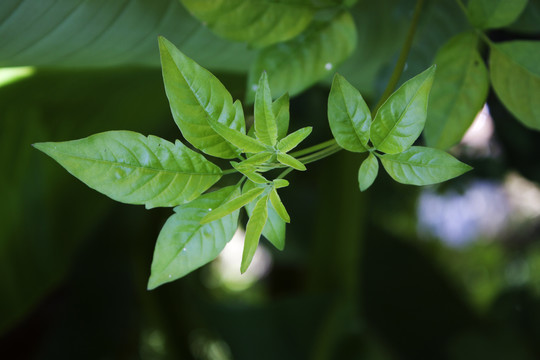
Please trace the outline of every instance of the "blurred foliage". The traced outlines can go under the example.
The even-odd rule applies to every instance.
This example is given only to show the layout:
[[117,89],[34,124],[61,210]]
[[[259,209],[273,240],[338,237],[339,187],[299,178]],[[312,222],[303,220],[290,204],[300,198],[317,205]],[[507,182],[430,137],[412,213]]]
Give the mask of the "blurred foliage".
[[[284,189],[282,198],[294,220],[287,228],[287,244],[284,253],[269,248],[272,264],[270,273],[241,293],[207,281],[212,268],[207,266],[178,281],[150,292],[145,291],[155,239],[169,212],[119,204],[87,188],[29,145],[35,142],[75,139],[106,130],[127,129],[172,140],[180,136],[172,121],[158,67],[157,34],[165,36],[200,63],[212,69],[237,99],[244,97],[247,72],[258,50],[218,38],[188,14],[177,1],[61,1],[5,0],[0,6],[0,47],[1,66],[37,65],[34,74],[0,87],[0,197],[0,358],[11,359],[374,359],[540,359],[540,230],[538,217],[517,225],[496,239],[480,239],[461,247],[452,247],[439,240],[418,237],[416,205],[420,189],[397,184],[383,174],[367,193],[359,193],[355,173],[363,157],[342,153],[310,165],[307,172],[290,177],[294,187]],[[349,79],[373,106],[385,85],[402,44],[414,4],[413,0],[358,1],[351,10],[357,29],[357,50],[337,71]],[[501,182],[510,170],[535,183],[540,182],[538,133],[518,123],[491,92],[487,99],[495,127],[496,156],[462,159],[475,166],[475,171],[441,186],[438,191],[461,191],[478,178]],[[453,0],[427,1],[403,80],[429,66],[439,48],[452,36],[468,28],[467,21]],[[331,138],[325,114],[329,80],[325,80],[291,100],[291,130],[313,125],[314,131],[305,147]],[[488,33],[493,40],[540,39],[539,0],[530,0],[520,19],[509,27]],[[337,190],[329,193],[327,183]]]

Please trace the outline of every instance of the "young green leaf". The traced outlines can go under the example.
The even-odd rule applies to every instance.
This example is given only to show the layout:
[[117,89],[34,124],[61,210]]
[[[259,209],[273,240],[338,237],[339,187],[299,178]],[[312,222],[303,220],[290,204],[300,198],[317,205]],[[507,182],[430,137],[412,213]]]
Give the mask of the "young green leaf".
[[256,137],[263,143],[270,146],[274,146],[277,141],[278,131],[275,116],[272,107],[272,99],[267,76],[265,71],[261,75],[257,89],[255,98],[254,111],[254,125]]
[[456,36],[440,49],[435,59],[437,70],[429,99],[428,114],[424,131],[424,137],[428,146],[442,149],[446,149],[459,142],[486,101],[489,88],[489,75],[481,56],[477,49],[478,41],[477,35],[469,31]]
[[298,160],[291,156],[287,154],[282,153],[278,153],[277,158],[278,161],[282,164],[293,168],[300,171],[305,171],[306,169],[305,165]]
[[266,152],[263,152],[256,154],[237,164],[238,167],[255,167],[255,166],[263,164],[269,161],[274,157],[273,153]]
[[260,198],[257,202],[253,210],[253,212],[247,223],[244,247],[242,256],[241,269],[241,273],[245,272],[249,266],[252,260],[258,246],[259,240],[268,217],[268,212],[267,207],[268,197],[267,195]]
[[[286,224],[277,213],[271,202],[268,206],[268,218],[265,226],[264,226],[262,234],[271,244],[279,250],[283,250],[285,245],[285,236]],[[255,202],[254,201],[244,206],[249,216],[253,215],[253,210],[255,206]],[[273,185],[277,188],[283,187],[280,185],[288,185],[288,183],[285,179],[275,179]],[[243,192],[258,186],[251,182],[246,182],[243,188]]]
[[277,192],[275,188],[272,188],[271,193],[270,191],[269,198],[270,200],[272,205],[281,219],[287,223],[290,223],[290,217]]
[[483,29],[487,29],[504,27],[511,24],[516,20],[526,7],[528,0],[470,0],[468,4],[468,16],[472,24],[477,27]]
[[364,160],[359,169],[358,178],[360,190],[363,191],[367,190],[373,183],[377,176],[379,167],[378,161],[376,157],[370,152],[369,156]]
[[540,42],[536,41],[511,41],[513,42],[500,43],[491,45],[490,60],[490,74],[494,90],[504,105],[520,122],[529,127],[535,129],[540,130]]
[[428,99],[435,72],[435,64],[425,71],[404,83],[398,90],[393,93],[379,109],[371,125],[370,133],[370,137],[376,149],[386,153],[393,154],[401,152],[409,148],[419,136],[423,129],[426,119]]
[[256,187],[244,193],[229,200],[211,211],[202,218],[200,222],[201,224],[205,224],[214,221],[232,213],[252,201],[264,192],[265,188],[261,187]]
[[221,176],[221,170],[202,156],[189,149],[178,141],[174,144],[154,136],[146,136],[130,131],[108,131],[75,141],[39,143],[34,146],[54,159],[73,175],[90,187],[118,201],[131,204],[144,204],[148,208],[166,206],[175,206],[193,200],[219,180]]
[[148,290],[153,289],[165,283],[170,282],[182,277],[216,258],[233,236],[238,226],[239,210],[235,211],[211,223],[201,224],[200,220],[208,213],[209,209],[218,207],[230,198],[241,194],[238,186],[229,186],[214,192],[206,194],[191,202],[174,208],[175,213],[167,220],[158,237],[154,253],[151,269],[151,274],[148,284]]
[[363,152],[367,151],[370,134],[371,117],[370,110],[360,94],[346,79],[337,73],[334,77],[328,101],[328,114],[329,124],[333,135],[339,145],[346,150],[354,152]]
[[396,181],[404,184],[419,185],[427,185],[442,182],[458,176],[472,169],[471,167],[459,161],[449,154],[443,151],[437,149],[414,146],[401,153],[384,155],[379,156],[385,169],[392,178]]
[[286,2],[251,0],[181,0],[185,7],[197,18],[217,34],[231,40],[246,42],[256,46],[266,46],[291,39],[304,30],[311,22],[314,12],[314,7],[306,2]]
[[245,123],[242,115],[238,114],[238,107],[233,106],[232,97],[220,81],[213,75],[177,49],[174,45],[164,38],[160,36],[159,43],[164,84],[174,120],[182,133],[185,139],[198,149],[209,155],[228,159],[237,157],[241,151],[222,137],[210,126],[209,121],[221,123],[226,127],[245,134]]
[[236,162],[231,162],[231,164],[235,169],[248,178],[248,179],[257,184],[266,184],[269,182],[265,177],[258,173],[257,173],[255,168],[250,166],[241,166],[241,164]]
[[210,124],[212,128],[215,132],[221,136],[228,142],[232,144],[243,152],[250,153],[256,153],[268,150],[267,147],[258,140],[255,139],[236,130],[230,128],[218,122],[211,121]]
[[262,72],[267,71],[270,87],[274,93],[284,93],[288,91],[291,95],[296,95],[310,86],[326,77],[339,65],[351,55],[356,45],[356,29],[352,16],[347,12],[342,12],[329,21],[313,23],[304,33],[288,42],[271,46],[261,50],[258,54],[256,59],[249,72],[246,100],[253,101],[258,80]]
[[290,115],[289,112],[289,95],[287,92],[272,103],[272,109],[275,116],[277,127],[278,136],[278,140],[283,138],[287,135],[289,124]]
[[274,179],[273,182],[273,186],[277,189],[289,186],[289,182],[287,180],[283,179]]
[[286,153],[293,149],[308,136],[312,131],[312,127],[304,127],[290,134],[284,138],[280,140],[277,145],[277,149],[282,152]]

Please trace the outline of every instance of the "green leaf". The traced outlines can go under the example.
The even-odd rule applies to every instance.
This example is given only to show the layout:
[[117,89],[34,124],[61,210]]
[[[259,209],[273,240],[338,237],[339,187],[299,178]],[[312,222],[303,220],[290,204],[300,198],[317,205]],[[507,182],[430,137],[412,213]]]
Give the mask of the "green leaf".
[[258,246],[259,240],[268,217],[268,208],[267,210],[268,195],[262,197],[258,200],[248,221],[246,228],[246,233],[241,265],[241,273],[245,272],[249,266],[252,260]]
[[160,35],[165,36],[186,53],[193,55],[195,60],[203,66],[222,71],[245,72],[254,59],[255,52],[241,43],[232,43],[218,37],[189,14],[187,10],[176,0],[159,1],[147,0],[101,1],[73,0],[65,1],[49,0],[1,1],[0,12],[0,39],[4,39],[0,48],[0,67],[33,66],[52,68],[80,68],[84,69],[106,67],[124,68],[159,67],[159,57],[156,52],[155,39]]
[[[279,250],[283,250],[285,245],[286,224],[278,214],[270,201],[268,208],[268,218],[265,226],[264,226],[262,234],[271,244]],[[274,179],[274,186],[276,189],[282,187],[282,185],[288,186],[288,182],[283,179]],[[256,202],[251,202],[245,206],[246,211],[250,217],[251,216]],[[243,191],[247,191],[257,186],[251,182],[246,182],[243,188]]]
[[90,187],[118,201],[131,204],[145,204],[147,208],[162,206],[175,206],[193,200],[219,180],[221,176],[221,170],[216,166],[178,141],[174,144],[154,136],[146,137],[138,133],[127,131],[111,131],[93,135],[84,139],[62,142],[39,143],[34,146],[54,159],[73,175]]
[[270,200],[272,205],[281,219],[287,223],[290,223],[290,217],[278,194],[276,190],[276,188],[272,188],[271,193],[270,191],[269,198]]
[[253,182],[259,184],[265,184],[269,182],[265,177],[258,173],[257,173],[255,168],[240,166],[240,164],[236,162],[231,162],[231,164],[234,168]]
[[536,41],[511,41],[513,42],[500,43],[495,45],[491,44],[490,63],[490,74],[494,90],[504,105],[520,122],[529,127],[535,129],[540,130],[540,42]]
[[272,103],[272,109],[275,116],[277,127],[278,136],[278,140],[281,139],[287,135],[288,131],[290,115],[289,112],[289,95],[287,92]]
[[203,195],[192,202],[176,207],[175,212],[167,221],[163,227],[158,237],[154,253],[151,269],[151,274],[148,284],[148,290],[153,289],[160,285],[180,278],[216,258],[233,236],[237,228],[239,211],[235,211],[218,220],[205,224],[200,223],[201,219],[213,208],[217,208],[230,198],[240,194],[239,187],[235,186],[229,186],[208,194]]
[[359,169],[358,178],[360,190],[363,191],[367,190],[373,183],[377,176],[379,167],[378,161],[376,156],[375,156],[370,152],[369,156],[364,160]]
[[458,176],[472,169],[471,167],[459,161],[449,154],[441,150],[424,147],[413,146],[409,149],[399,154],[389,154],[379,156],[385,169],[392,178],[396,181],[404,184],[419,185],[427,185],[442,182]]
[[276,143],[278,134],[276,121],[272,106],[272,98],[267,76],[265,71],[261,75],[257,89],[255,98],[254,113],[254,121],[255,135],[261,142],[270,146],[274,146]]
[[251,153],[256,153],[268,150],[268,148],[258,140],[246,135],[239,131],[230,128],[218,122],[211,121],[210,124],[213,130],[228,142],[232,144],[237,148],[242,150],[242,152]]
[[305,165],[298,160],[291,156],[287,154],[282,153],[278,153],[277,158],[278,161],[282,164],[293,168],[300,171],[305,171],[306,169]]
[[483,29],[497,28],[504,27],[513,23],[520,15],[526,7],[528,0],[470,0],[468,4],[468,16],[472,24],[476,27]]
[[459,142],[485,103],[489,88],[489,75],[481,56],[477,49],[478,39],[474,33],[467,32],[456,36],[441,48],[434,61],[437,65],[437,71],[430,94],[427,119],[424,131],[424,136],[428,146],[442,149],[446,149]]
[[247,167],[251,167],[253,168],[259,165],[263,164],[271,160],[274,156],[274,154],[266,152],[262,152],[254,155],[239,163],[238,163],[237,167],[243,168]]
[[360,94],[345,78],[338,74],[335,74],[328,100],[328,117],[331,130],[334,137],[339,145],[346,150],[354,152],[362,152],[367,151],[370,134],[371,117],[370,110]]
[[304,30],[312,20],[315,8],[306,3],[251,0],[181,0],[188,10],[217,34],[234,41],[242,41],[258,46],[266,46],[291,39]]
[[248,93],[246,97],[249,101],[253,101],[259,77],[262,72],[267,71],[270,87],[274,93],[283,93],[288,92],[294,96],[327,76],[351,54],[356,44],[356,31],[353,19],[348,12],[343,12],[328,22],[319,22],[315,23],[301,35],[288,42],[271,46],[260,51],[256,60],[250,69],[248,80]]
[[185,139],[198,149],[210,155],[223,158],[234,158],[240,154],[240,150],[227,141],[212,128],[210,123],[220,123],[224,126],[245,134],[245,123],[243,117],[239,115],[238,105],[233,106],[232,97],[223,85],[216,77],[179,51],[174,45],[164,38],[160,36],[159,43],[163,76],[165,88],[174,119]]
[[265,188],[261,187],[256,187],[244,193],[229,200],[211,211],[202,218],[200,222],[201,224],[205,224],[214,221],[232,213],[252,201],[264,192]]
[[286,153],[293,149],[308,136],[312,131],[312,127],[304,127],[290,134],[284,138],[280,140],[277,145],[277,149],[282,152]]
[[393,154],[401,152],[409,148],[418,137],[423,130],[426,118],[429,93],[431,88],[435,71],[435,64],[425,71],[404,83],[400,88],[391,95],[379,109],[371,126],[370,133],[370,137],[376,149],[386,153]]

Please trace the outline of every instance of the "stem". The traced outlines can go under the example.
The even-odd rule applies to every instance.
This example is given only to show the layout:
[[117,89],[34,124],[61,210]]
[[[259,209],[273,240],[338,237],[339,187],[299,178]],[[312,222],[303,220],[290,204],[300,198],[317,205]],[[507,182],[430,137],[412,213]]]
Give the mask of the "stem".
[[412,21],[409,28],[406,39],[390,79],[384,92],[372,113],[373,118],[378,110],[390,96],[393,92],[395,88],[398,83],[403,71],[409,52],[411,48],[414,37],[419,20],[424,1],[425,0],[417,0],[413,16]]
[[226,175],[238,173],[238,171],[236,169],[232,168],[227,170],[222,171],[222,175]]
[[310,155],[297,159],[300,161],[304,164],[307,164],[312,162],[317,161],[334,154],[343,149],[336,143],[320,151],[314,153]]
[[277,178],[278,179],[282,179],[291,172],[293,171],[293,168],[288,168],[282,172]]
[[335,139],[331,139],[326,141],[310,147],[291,153],[290,155],[294,157],[297,157],[312,153],[313,152],[318,151],[325,148],[330,146],[336,144],[336,140]]

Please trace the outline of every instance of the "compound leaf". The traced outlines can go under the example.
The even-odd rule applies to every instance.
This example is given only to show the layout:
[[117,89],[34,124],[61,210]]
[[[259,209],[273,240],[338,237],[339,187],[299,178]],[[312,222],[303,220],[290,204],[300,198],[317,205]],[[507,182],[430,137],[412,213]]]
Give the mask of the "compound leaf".
[[477,49],[478,39],[474,33],[467,32],[456,36],[440,49],[435,59],[437,70],[429,99],[428,114],[424,131],[424,136],[428,146],[442,149],[446,149],[459,142],[485,103],[489,88],[489,74],[480,54]]
[[334,69],[352,54],[356,44],[356,29],[350,13],[344,12],[327,22],[318,22],[313,24],[306,31],[290,41],[274,45],[261,50],[250,70],[248,78],[248,93],[246,97],[248,101],[253,101],[257,87],[257,82],[262,72],[267,71],[270,87],[275,94],[288,92],[292,95],[296,95],[313,84],[326,77]]
[[212,210],[201,219],[200,223],[205,224],[214,221],[223,217],[230,214],[239,209],[259,196],[265,189],[261,187],[256,187],[240,195],[233,198],[222,204],[218,207]]
[[308,136],[312,131],[312,127],[304,127],[290,134],[284,138],[280,140],[277,146],[278,150],[285,153],[293,149]]
[[191,150],[178,141],[174,144],[154,136],[146,136],[130,131],[111,131],[93,135],[86,138],[72,141],[39,143],[34,146],[54,159],[73,175],[90,187],[118,201],[131,204],[144,204],[148,208],[164,206],[175,206],[193,200],[219,180],[222,172],[217,166],[207,160],[201,155]]
[[278,132],[276,121],[272,106],[272,98],[267,76],[265,71],[261,75],[255,97],[254,112],[254,125],[256,137],[263,143],[270,146],[274,146],[277,142]]
[[346,150],[354,152],[362,152],[367,151],[370,135],[371,115],[368,107],[358,90],[353,87],[343,76],[336,74],[334,77],[328,101],[328,117],[331,130],[334,137],[339,145]]
[[305,171],[306,169],[305,165],[301,162],[293,157],[287,154],[282,153],[278,153],[277,158],[278,161],[282,164],[293,168],[300,171]]
[[309,24],[313,18],[314,10],[308,3],[249,0],[181,0],[191,13],[217,34],[231,40],[247,42],[256,46],[266,46],[291,39],[304,30]]
[[491,45],[490,60],[490,70],[491,80],[495,91],[501,101],[505,106],[520,122],[529,127],[535,129],[540,130],[540,42],[536,41],[514,41]]
[[441,150],[425,147],[414,146],[403,152],[398,154],[389,154],[379,156],[384,168],[393,179],[399,183],[415,185],[427,185],[442,182],[458,176],[472,169],[471,167],[459,161],[449,154]]
[[367,190],[373,183],[377,176],[379,167],[378,161],[375,155],[370,152],[369,156],[362,163],[359,169],[358,178],[360,190],[363,191]]
[[468,16],[472,24],[477,27],[482,29],[499,28],[512,24],[516,20],[526,7],[528,0],[470,0],[468,4]]
[[414,77],[406,82],[388,98],[378,111],[371,125],[370,134],[371,139],[376,149],[386,153],[393,154],[401,152],[409,148],[418,137],[424,128],[427,112],[428,99],[435,72],[435,64],[422,73]]
[[[285,236],[286,224],[277,213],[270,201],[268,208],[268,218],[265,226],[264,226],[262,234],[271,244],[279,250],[283,250],[285,245]],[[289,185],[286,179],[276,179],[274,182],[274,187],[278,188]],[[256,202],[252,202],[244,206],[249,216],[251,216]],[[243,192],[258,186],[251,182],[247,182],[244,186]]]
[[148,284],[148,290],[153,289],[162,284],[176,280],[211,261],[216,258],[233,236],[237,228],[239,211],[235,211],[215,221],[205,224],[200,223],[202,218],[213,208],[217,208],[231,198],[240,194],[239,186],[229,186],[208,194],[203,195],[192,202],[176,207],[175,212],[167,221],[163,227],[158,237],[154,253],[151,269],[151,274]]
[[210,121],[211,128],[224,139],[228,142],[232,144],[243,152],[250,153],[258,153],[267,150],[267,147],[258,140],[246,135],[239,131],[230,128],[223,124],[218,122]]
[[173,117],[176,123],[185,139],[198,149],[210,155],[227,159],[237,157],[241,151],[221,136],[211,127],[210,122],[218,123],[245,134],[245,124],[243,113],[239,114],[238,106],[233,106],[232,97],[220,81],[208,71],[200,66],[177,49],[174,45],[164,38],[160,36],[159,44],[165,90],[169,101]]
[[267,210],[268,195],[262,197],[258,200],[248,221],[246,228],[245,240],[241,264],[241,273],[245,272],[249,266],[252,260],[258,246],[259,240],[268,217],[268,208]]

